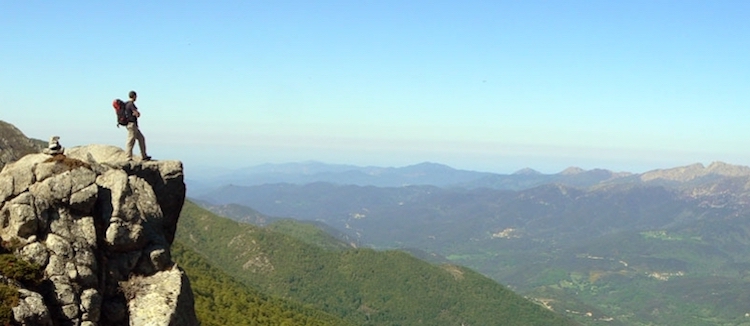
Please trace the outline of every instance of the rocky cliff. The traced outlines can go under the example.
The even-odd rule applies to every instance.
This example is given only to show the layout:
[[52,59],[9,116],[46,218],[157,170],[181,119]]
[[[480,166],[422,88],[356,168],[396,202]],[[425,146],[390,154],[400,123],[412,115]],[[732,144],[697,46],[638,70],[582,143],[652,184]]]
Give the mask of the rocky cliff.
[[22,282],[12,275],[0,275],[0,284],[18,291],[17,299],[12,301],[12,322],[25,325],[196,325],[192,292],[186,274],[171,261],[170,248],[185,195],[182,164],[178,161],[135,162],[127,160],[124,151],[114,146],[90,145],[67,149],[64,155],[30,154],[5,166],[0,175],[0,237],[5,251],[13,254],[17,260],[33,263],[39,272],[39,280]]

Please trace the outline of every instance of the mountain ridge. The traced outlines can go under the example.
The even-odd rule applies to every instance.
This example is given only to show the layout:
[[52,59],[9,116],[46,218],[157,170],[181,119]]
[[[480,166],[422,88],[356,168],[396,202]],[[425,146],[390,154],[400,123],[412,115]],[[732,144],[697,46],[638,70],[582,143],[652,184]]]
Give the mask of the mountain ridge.
[[220,176],[199,177],[185,181],[195,190],[188,195],[195,197],[225,185],[250,186],[275,183],[304,184],[319,182],[347,185],[386,187],[395,187],[415,185],[431,185],[441,187],[484,188],[514,190],[527,189],[548,183],[557,183],[572,187],[587,188],[611,184],[637,182],[660,184],[672,184],[690,182],[702,182],[702,179],[750,176],[750,167],[715,161],[706,166],[700,163],[664,169],[655,169],[641,173],[619,172],[598,168],[587,170],[577,167],[569,167],[557,173],[545,174],[530,168],[525,168],[510,174],[503,174],[456,169],[440,163],[424,162],[402,167],[383,167],[328,164],[314,161],[296,163],[266,164],[245,168]]
[[13,125],[4,121],[0,120],[0,172],[6,164],[16,160],[27,154],[34,153],[39,153],[48,144],[41,140],[29,138],[20,130]]
[[750,176],[750,167],[738,165],[734,165],[718,161],[714,161],[707,167],[700,163],[666,169],[660,169],[648,171],[640,175],[641,180],[646,181],[651,181],[657,179],[686,182],[697,178],[712,175],[731,177]]

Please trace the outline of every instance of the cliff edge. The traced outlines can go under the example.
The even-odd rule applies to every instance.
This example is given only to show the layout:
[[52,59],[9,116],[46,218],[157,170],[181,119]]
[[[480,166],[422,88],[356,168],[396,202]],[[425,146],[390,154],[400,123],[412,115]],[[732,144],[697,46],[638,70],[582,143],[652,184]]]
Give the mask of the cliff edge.
[[31,263],[39,272],[39,280],[35,282],[20,282],[11,275],[0,275],[0,283],[19,292],[12,309],[13,322],[24,325],[198,325],[193,306],[193,296],[187,276],[171,259],[170,248],[185,197],[182,162],[176,161],[154,161],[142,162],[128,161],[123,150],[115,146],[90,145],[68,149],[59,155],[31,154],[5,166],[0,174],[0,236],[4,251],[12,253],[17,259]]

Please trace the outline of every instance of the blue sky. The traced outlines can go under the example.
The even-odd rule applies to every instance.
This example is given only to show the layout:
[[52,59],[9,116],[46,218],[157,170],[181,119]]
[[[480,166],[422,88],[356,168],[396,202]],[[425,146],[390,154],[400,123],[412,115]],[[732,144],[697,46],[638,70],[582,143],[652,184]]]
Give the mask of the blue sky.
[[190,167],[209,166],[235,167],[310,160],[357,165],[402,166],[427,161],[443,163],[457,168],[506,173],[528,167],[552,174],[571,166],[635,172],[716,161],[750,166],[750,130],[747,126],[750,101],[750,1],[318,1],[7,1],[0,12],[0,93],[3,99],[0,119],[14,124],[29,137],[44,139],[58,134],[64,147],[100,142],[124,147],[125,130],[116,128],[111,101],[133,89],[139,93],[140,123],[152,156],[158,159],[180,159]]

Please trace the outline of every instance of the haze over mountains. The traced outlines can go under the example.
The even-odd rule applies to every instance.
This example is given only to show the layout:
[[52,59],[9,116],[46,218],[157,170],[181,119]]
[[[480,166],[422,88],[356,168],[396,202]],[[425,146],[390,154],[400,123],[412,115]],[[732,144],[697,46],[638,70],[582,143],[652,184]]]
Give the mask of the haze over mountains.
[[522,190],[545,184],[554,183],[574,187],[589,187],[597,185],[639,182],[683,182],[716,176],[737,177],[750,175],[750,168],[721,162],[713,162],[707,166],[700,163],[668,169],[657,169],[639,174],[627,172],[615,172],[604,169],[585,170],[577,167],[570,167],[558,173],[552,174],[544,174],[530,168],[525,168],[510,174],[502,174],[455,169],[438,163],[426,162],[403,167],[362,167],[350,165],[329,164],[313,161],[281,164],[266,164],[229,171],[209,173],[194,176],[187,181],[196,195],[225,185],[248,186],[279,183],[304,184],[316,182],[323,182],[335,184],[386,187],[396,187],[412,185],[431,185],[441,187],[486,188],[510,190]]
[[[718,162],[706,166],[699,164],[676,168],[650,171],[642,174],[616,173],[604,170],[585,171],[572,168],[551,176],[527,171],[508,175],[501,175],[454,170],[431,162],[403,168],[360,168],[337,173],[323,172],[308,173],[307,164],[283,165],[283,169],[263,168],[267,173],[255,172],[252,178],[235,177],[233,182],[196,198],[215,204],[244,204],[267,214],[328,222],[339,217],[349,230],[359,223],[365,223],[377,216],[395,219],[401,222],[414,221],[414,214],[408,219],[399,219],[400,211],[423,211],[422,215],[441,216],[452,222],[481,218],[477,213],[467,215],[458,209],[458,216],[449,216],[455,207],[471,207],[496,220],[507,214],[506,205],[528,209],[532,205],[539,205],[557,218],[572,206],[583,205],[605,217],[614,214],[623,215],[623,219],[612,225],[631,224],[635,227],[641,224],[673,219],[678,210],[703,209],[718,214],[742,214],[747,210],[750,168]],[[341,179],[342,173],[365,175],[362,170],[378,172],[367,174],[370,183],[358,184],[362,179],[350,182],[334,183],[329,180]],[[243,181],[280,178],[280,172],[288,182],[271,183],[249,186],[239,186]],[[642,213],[666,209],[673,202],[677,211],[649,218]],[[525,224],[536,216],[522,213]],[[399,187],[375,185],[400,183]],[[323,165],[313,163],[320,171]],[[433,213],[435,207],[441,208]]]
[[584,171],[578,168],[570,168],[558,174],[546,175],[529,168],[523,169],[509,175],[455,169],[443,164],[426,162],[404,167],[361,167],[350,165],[339,165],[311,161],[307,162],[278,164],[266,164],[232,171],[216,175],[199,175],[188,181],[195,188],[197,193],[228,184],[247,186],[277,183],[304,184],[315,182],[323,182],[364,186],[395,187],[410,185],[431,185],[443,187],[459,186],[472,188],[481,187],[488,187],[502,189],[521,189],[559,180],[586,185],[608,179],[628,175],[630,173],[615,173],[605,170]]

